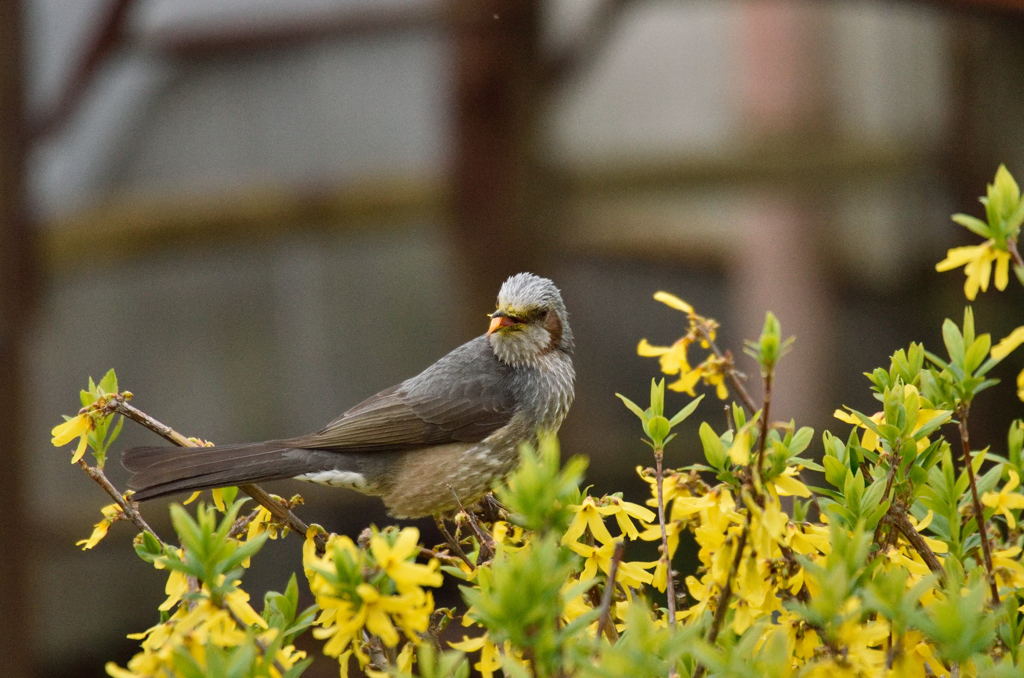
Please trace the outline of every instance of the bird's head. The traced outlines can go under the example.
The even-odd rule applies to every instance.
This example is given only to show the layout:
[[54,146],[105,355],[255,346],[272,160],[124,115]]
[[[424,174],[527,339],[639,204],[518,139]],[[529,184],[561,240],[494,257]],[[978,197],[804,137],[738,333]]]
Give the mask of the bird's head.
[[570,354],[574,344],[564,304],[558,289],[551,280],[528,273],[520,273],[509,278],[502,286],[497,298],[497,310],[491,314],[491,322],[487,334],[491,346],[498,358],[508,364],[530,363],[545,354],[557,349]]

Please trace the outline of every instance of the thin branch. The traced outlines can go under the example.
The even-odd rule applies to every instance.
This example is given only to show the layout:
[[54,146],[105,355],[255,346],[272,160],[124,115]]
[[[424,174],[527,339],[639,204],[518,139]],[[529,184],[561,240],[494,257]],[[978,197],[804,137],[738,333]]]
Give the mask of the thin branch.
[[896,529],[920,555],[931,571],[943,577],[945,576],[945,571],[940,561],[922,536],[910,522],[904,509],[900,506],[892,505],[884,519],[891,523],[892,528]]
[[57,130],[74,115],[83,99],[96,79],[109,55],[122,44],[128,17],[135,4],[135,0],[116,0],[110,4],[107,13],[80,61],[76,64],[65,88],[51,110],[47,113],[31,127],[30,134],[33,139],[43,137]]
[[1008,252],[1010,253],[1015,266],[1024,267],[1024,260],[1018,248],[1016,239],[1007,239],[1006,243]]
[[757,482],[757,486],[760,487],[763,467],[763,459],[765,452],[767,441],[767,434],[769,427],[769,414],[771,401],[773,374],[770,369],[764,376],[764,393],[759,445],[755,465],[755,478]]
[[418,553],[421,558],[434,559],[450,564],[456,564],[460,562],[459,558],[435,551],[421,546]]
[[724,361],[727,367],[726,372],[733,387],[734,392],[738,395],[746,408],[752,414],[757,410],[756,406],[753,400],[743,385],[740,379],[740,374],[735,368],[735,364],[731,352],[727,351],[723,352],[711,338],[709,333],[701,326],[698,323],[698,329],[703,339],[707,342],[718,359]]
[[89,466],[84,459],[80,459],[77,463],[108,495],[112,497],[121,509],[124,516],[136,526],[140,531],[149,532],[164,546],[164,543],[152,528],[147,523],[131,501],[127,500],[110,482],[101,468]]
[[658,508],[658,516],[661,534],[661,559],[665,562],[666,570],[666,585],[669,628],[674,628],[676,624],[676,602],[675,589],[671,558],[668,545],[663,494],[663,451],[655,448],[657,498]]
[[[890,468],[887,477],[887,482],[882,497],[882,501],[889,498],[894,480],[895,473],[899,464],[899,460],[896,454],[894,453],[890,455]],[[880,520],[873,535],[872,542],[877,545],[881,536],[881,531],[886,521]],[[891,511],[892,505],[889,506]]]
[[979,497],[973,467],[972,453],[970,449],[968,427],[967,423],[969,404],[962,404],[958,410],[959,428],[965,464],[967,470],[972,497],[973,510],[981,541],[986,573],[991,589],[994,606],[998,606],[1000,602],[997,582],[995,578],[991,555],[991,548],[988,539],[983,509]]
[[492,559],[494,554],[494,541],[480,526],[474,514],[470,512],[466,511],[452,485],[448,483],[447,487],[452,494],[461,513],[466,515],[470,524],[480,543],[480,552],[478,558],[478,562],[485,562]]
[[438,516],[434,516],[436,526],[452,551],[472,570],[476,570],[476,565],[470,560],[461,547],[456,538],[452,536],[445,525],[443,520]]
[[228,536],[232,538],[236,538],[245,533],[246,533],[249,525],[259,514],[259,510],[257,509],[245,516],[238,518],[231,529]]
[[[198,444],[126,402],[131,398],[130,392],[111,397],[105,409],[112,412],[116,412],[154,432],[178,447],[198,447]],[[276,519],[304,539],[309,527],[286,506],[255,484],[243,484],[238,487],[270,512]],[[314,537],[317,555],[324,555],[326,547],[326,541],[322,535],[318,534]]]
[[606,628],[614,629],[614,625],[609,625],[611,614],[611,607],[615,586],[618,567],[624,555],[625,541],[619,541],[616,545],[611,563],[602,597],[597,632],[597,639],[605,632]]
[[580,33],[578,38],[557,54],[552,56],[542,67],[542,82],[549,92],[553,91],[580,77],[584,69],[592,65],[600,53],[606,46],[613,35],[623,12],[633,0],[603,0],[593,12],[593,16],[585,30]]

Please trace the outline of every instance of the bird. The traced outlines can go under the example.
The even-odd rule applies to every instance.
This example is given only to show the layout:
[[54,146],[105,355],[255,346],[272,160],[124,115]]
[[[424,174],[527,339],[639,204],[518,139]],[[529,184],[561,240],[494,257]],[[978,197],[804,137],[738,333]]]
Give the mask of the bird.
[[501,286],[487,332],[458,347],[415,376],[382,391],[351,408],[315,433],[281,440],[197,448],[137,447],[124,451],[121,462],[130,473],[128,484],[138,502],[175,493],[290,478],[346,488],[382,498],[389,514],[396,518],[439,517],[476,502],[518,465],[520,445],[557,432],[574,399],[573,337],[561,293],[552,281],[528,272],[510,276]]

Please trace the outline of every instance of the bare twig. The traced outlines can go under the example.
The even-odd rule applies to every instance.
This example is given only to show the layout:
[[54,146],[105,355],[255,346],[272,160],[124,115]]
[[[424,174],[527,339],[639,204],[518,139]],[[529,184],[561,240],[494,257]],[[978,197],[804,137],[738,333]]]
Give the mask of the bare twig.
[[[895,473],[899,465],[899,460],[897,454],[893,453],[890,457],[890,468],[887,476],[887,480],[884,492],[882,496],[882,501],[889,498],[890,493],[894,479]],[[886,522],[885,520],[880,520],[876,527],[872,540],[873,544],[878,544],[881,535],[881,531]]]
[[140,531],[149,532],[162,544],[164,543],[152,528],[147,523],[131,501],[126,499],[110,482],[100,468],[90,466],[81,458],[77,463],[117,504],[121,509],[126,519],[132,522]]
[[583,70],[591,65],[612,36],[624,10],[633,0],[605,0],[596,5],[590,24],[573,43],[549,59],[542,70],[542,82],[548,90],[553,90],[579,77]]
[[435,523],[439,531],[447,543],[450,549],[468,566],[474,571],[477,566],[470,560],[461,547],[456,538],[452,536],[445,525],[443,520],[438,516],[434,516]]
[[1015,266],[1024,266],[1024,260],[1018,248],[1016,239],[1007,239],[1006,243],[1007,247],[1007,251],[1011,254]]
[[249,525],[259,514],[259,510],[255,510],[250,513],[237,519],[230,531],[228,536],[232,538],[236,538],[242,534],[246,533]]
[[[182,447],[199,447],[193,441],[126,402],[131,395],[119,394],[110,398],[106,406],[107,411],[116,412],[156,433],[173,444]],[[269,511],[276,519],[304,539],[309,527],[286,506],[279,502],[257,485],[253,484],[243,484],[238,487]],[[317,555],[324,555],[326,547],[326,541],[322,535],[318,534],[314,537]]]
[[920,555],[931,571],[944,577],[945,571],[941,563],[922,536],[910,522],[904,509],[900,506],[892,505],[884,518],[901,534]]
[[756,411],[756,406],[753,400],[743,385],[740,379],[740,374],[735,368],[735,364],[731,352],[727,351],[723,352],[712,339],[709,333],[699,324],[697,326],[702,338],[708,343],[716,357],[725,362],[726,366],[726,373],[733,387],[734,392],[739,396],[744,405],[751,414]]
[[423,547],[419,547],[419,556],[428,559],[435,559],[450,564],[457,564],[461,559]]
[[471,527],[478,539],[480,546],[480,552],[478,558],[478,562],[485,562],[492,559],[494,554],[494,541],[480,526],[475,515],[465,509],[452,485],[448,484],[447,487],[452,494],[461,513],[466,515]]
[[767,434],[769,427],[769,416],[771,401],[773,374],[769,368],[764,377],[764,393],[759,445],[755,465],[755,478],[758,486],[760,489],[763,465],[763,459],[765,452],[767,441]]
[[672,569],[672,563],[668,545],[663,492],[663,450],[657,447],[654,452],[656,464],[656,480],[658,511],[658,516],[661,534],[661,558],[664,562],[666,567],[666,576],[668,620],[670,628],[674,628],[676,624],[676,601],[674,579]]
[[611,615],[611,604],[613,599],[618,567],[624,555],[625,541],[619,541],[616,545],[607,578],[601,601],[601,610],[598,623],[597,634],[598,639],[605,631],[606,627],[610,628],[614,628],[614,624],[609,624]]
[[991,548],[988,539],[983,509],[979,498],[973,466],[972,453],[970,449],[968,427],[967,423],[968,419],[969,404],[961,404],[957,412],[959,420],[959,430],[962,446],[972,497],[973,510],[981,542],[987,578],[990,585],[992,596],[992,604],[997,607],[1000,602],[998,587],[995,577],[991,554]]

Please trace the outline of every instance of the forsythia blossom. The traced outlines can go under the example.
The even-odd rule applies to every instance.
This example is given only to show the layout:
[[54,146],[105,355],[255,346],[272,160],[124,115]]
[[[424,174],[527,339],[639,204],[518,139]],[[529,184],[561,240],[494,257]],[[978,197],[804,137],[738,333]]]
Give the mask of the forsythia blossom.
[[654,295],[655,299],[687,314],[690,325],[687,334],[668,347],[651,345],[645,338],[640,341],[637,351],[641,357],[658,357],[663,373],[671,375],[679,374],[679,379],[667,386],[671,389],[693,395],[696,384],[703,379],[705,384],[716,388],[717,397],[723,400],[728,397],[728,389],[725,384],[726,371],[729,367],[727,362],[713,353],[708,355],[705,360],[695,367],[690,366],[687,355],[688,347],[695,343],[706,349],[711,348],[718,325],[715,320],[697,315],[689,304],[675,296],[666,292],[659,292]]
[[71,460],[72,465],[77,463],[83,456],[88,444],[88,436],[93,427],[93,419],[87,414],[80,414],[51,429],[52,444],[57,447],[61,447],[78,437],[79,441]]
[[329,538],[325,555],[319,558],[315,553],[312,528],[307,537],[303,560],[309,584],[320,610],[313,633],[316,638],[327,640],[323,653],[338,658],[345,676],[349,657],[355,656],[364,670],[370,660],[363,643],[363,630],[380,639],[387,648],[397,647],[403,636],[413,642],[428,628],[434,598],[422,586],[440,587],[442,579],[436,559],[424,565],[412,562],[418,553],[419,530],[410,527],[400,531],[391,544],[383,534],[373,535],[369,553],[355,545],[349,537],[333,535]]

